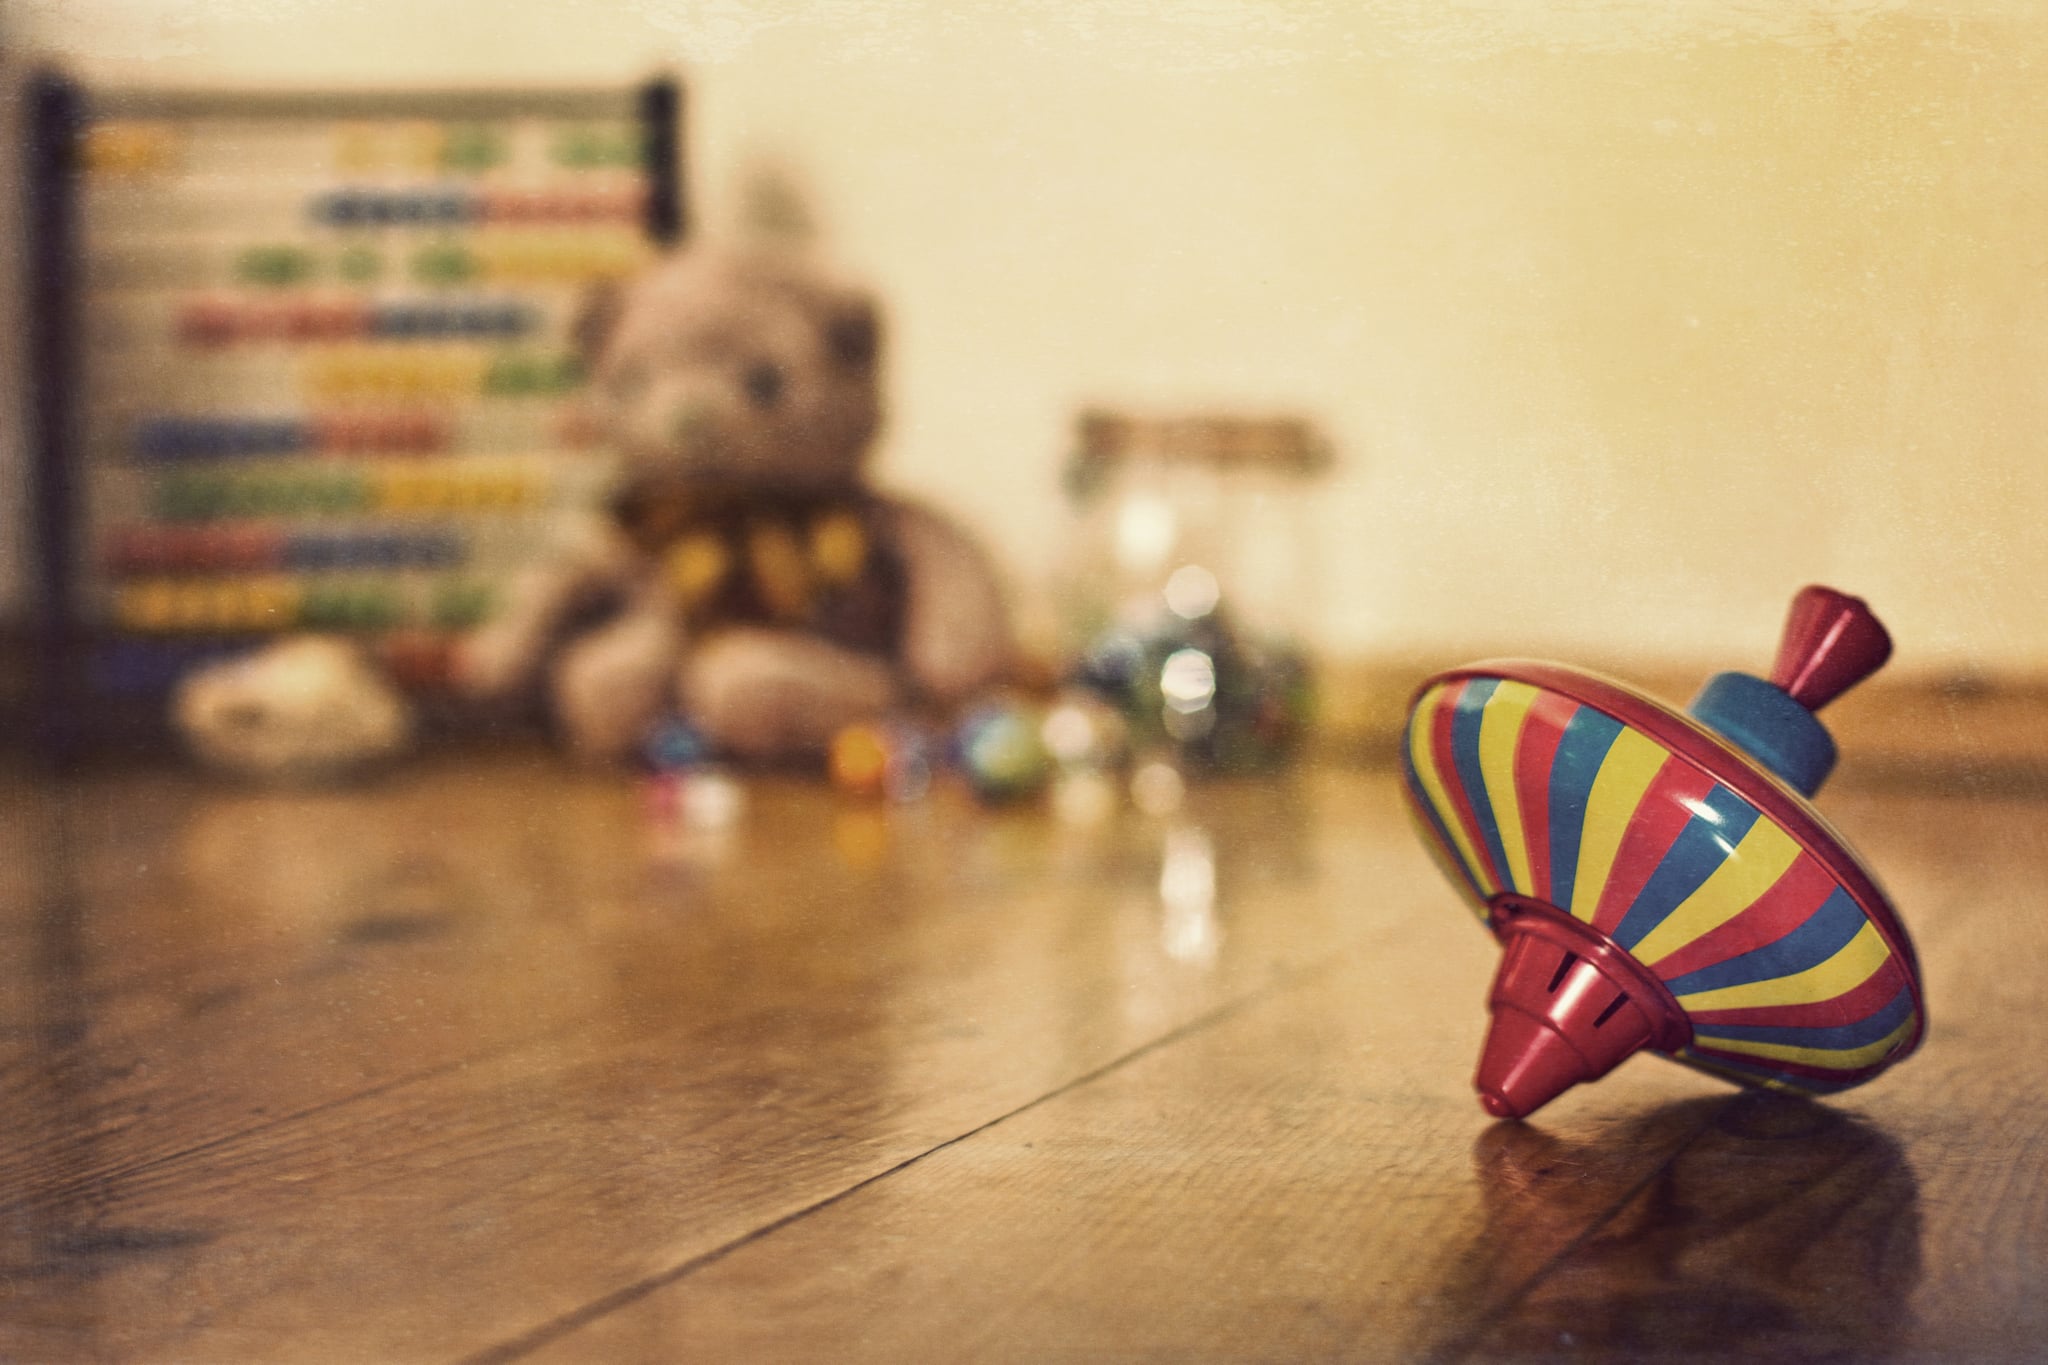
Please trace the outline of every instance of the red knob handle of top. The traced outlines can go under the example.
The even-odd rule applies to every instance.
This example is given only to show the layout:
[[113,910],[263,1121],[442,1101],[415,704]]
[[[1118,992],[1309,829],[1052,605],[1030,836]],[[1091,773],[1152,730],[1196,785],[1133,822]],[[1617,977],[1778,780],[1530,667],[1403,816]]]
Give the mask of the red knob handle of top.
[[1892,651],[1891,637],[1863,600],[1823,586],[1808,586],[1795,596],[1769,681],[1812,712],[1869,676],[1886,662]]

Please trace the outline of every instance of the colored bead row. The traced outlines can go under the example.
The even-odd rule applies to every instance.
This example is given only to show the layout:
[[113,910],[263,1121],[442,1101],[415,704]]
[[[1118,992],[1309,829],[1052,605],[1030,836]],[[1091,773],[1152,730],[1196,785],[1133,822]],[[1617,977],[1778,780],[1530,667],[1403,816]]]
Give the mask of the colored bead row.
[[[573,233],[488,234],[471,241],[435,242],[414,253],[409,264],[413,277],[423,284],[449,286],[482,281],[546,283],[572,283],[630,273],[646,259],[648,249],[638,237],[629,233]],[[342,268],[368,269],[371,263],[359,257],[367,248],[354,248],[341,262]]]
[[119,628],[144,634],[177,634],[280,631],[292,629],[374,631],[423,624],[445,629],[464,629],[486,616],[493,598],[488,586],[464,581],[443,584],[422,604],[399,584],[376,582],[307,582],[274,575],[203,580],[154,579],[122,584],[112,594],[112,617]]
[[509,303],[368,305],[349,299],[305,299],[286,302],[249,302],[200,298],[185,304],[175,323],[177,337],[187,344],[210,347],[252,341],[334,341],[368,337],[394,339],[513,339],[532,333],[538,322],[532,309]]
[[131,447],[138,458],[151,461],[174,461],[192,459],[243,458],[297,454],[312,448],[312,431],[306,423],[290,419],[161,417],[145,420],[135,430]]
[[169,461],[256,458],[301,454],[428,453],[446,450],[451,438],[447,420],[426,411],[376,414],[337,414],[307,419],[157,417],[148,419],[137,426],[131,446],[137,457],[149,461]]
[[[344,124],[336,130],[334,161],[343,170],[359,172],[399,169],[426,171],[441,169],[473,174],[511,162],[516,145],[503,127],[488,123],[441,124],[415,120],[396,122]],[[548,148],[548,160],[556,165],[580,169],[606,166],[635,168],[644,164],[643,141],[636,127],[615,123],[569,123],[558,128]]]
[[304,386],[311,397],[325,401],[385,397],[416,398],[457,398],[481,394],[487,396],[542,396],[569,393],[581,385],[584,377],[580,362],[571,354],[536,355],[519,353],[490,356],[454,349],[380,349],[351,346],[309,356],[304,372]]
[[120,529],[109,537],[105,560],[110,570],[122,573],[162,573],[284,569],[304,571],[347,568],[442,569],[460,566],[469,557],[465,538],[452,531],[407,532],[390,530],[287,532],[273,526],[216,526],[144,525]]
[[109,570],[116,573],[172,573],[179,572],[272,569],[282,565],[284,535],[273,527],[240,525],[200,528],[153,524],[122,528],[108,535],[103,558]]
[[464,539],[453,532],[412,533],[372,531],[347,533],[295,533],[286,538],[281,550],[283,566],[302,571],[355,568],[438,569],[458,567],[468,558]]
[[571,125],[558,134],[551,149],[552,159],[558,164],[581,169],[607,166],[630,168],[644,165],[646,158],[644,142],[636,129],[615,130],[596,127]]
[[180,158],[180,141],[176,132],[168,125],[145,122],[117,122],[109,121],[86,129],[80,138],[80,162],[90,172],[114,175],[127,175],[168,171],[176,168]]
[[648,261],[651,249],[635,235],[592,234],[566,236],[542,235],[530,240],[513,239],[481,242],[473,249],[477,279],[496,283],[575,284],[630,275]]
[[[337,131],[333,162],[344,170],[362,172],[400,168],[421,171],[444,170],[474,175],[509,162],[512,145],[502,131],[489,125],[445,125],[408,121],[395,126],[345,125]],[[87,128],[80,139],[81,163],[92,173],[114,175],[170,172],[179,168],[183,158],[182,136],[169,124],[141,121],[109,121]],[[645,143],[636,129],[570,124],[556,134],[548,150],[552,164],[578,170],[605,168],[635,169],[645,166]]]
[[381,414],[335,414],[312,418],[312,442],[309,448],[323,454],[391,453],[412,454],[436,453],[447,450],[453,442],[448,419],[425,411]]
[[491,360],[476,351],[450,347],[409,347],[373,348],[362,344],[319,350],[308,354],[301,372],[304,390],[316,400],[353,400],[367,398],[460,398],[478,393]]
[[282,516],[499,511],[535,506],[543,499],[543,480],[528,472],[423,471],[244,473],[205,472],[169,474],[158,481],[153,497],[153,515],[168,521],[201,521]]
[[[647,258],[648,249],[635,233],[615,231],[489,233],[475,242],[435,241],[416,249],[407,260],[412,279],[426,285],[455,285],[480,282],[576,283],[630,273]],[[234,258],[229,276],[238,283],[270,289],[304,286],[331,272],[336,282],[356,286],[367,286],[383,278],[390,263],[386,253],[359,242],[329,256],[303,245],[276,245],[246,248]]]
[[332,228],[447,227],[493,224],[635,222],[644,212],[646,189],[637,185],[618,189],[490,190],[445,189],[402,191],[344,189],[321,195],[309,204],[309,216],[317,223]]

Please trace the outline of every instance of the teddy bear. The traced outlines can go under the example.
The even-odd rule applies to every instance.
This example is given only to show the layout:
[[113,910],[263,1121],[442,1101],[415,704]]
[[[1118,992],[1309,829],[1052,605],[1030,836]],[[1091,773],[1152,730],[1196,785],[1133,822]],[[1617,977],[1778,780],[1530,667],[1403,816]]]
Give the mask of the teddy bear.
[[576,755],[602,761],[630,755],[655,720],[679,714],[716,750],[743,761],[770,762],[818,754],[842,727],[902,707],[948,707],[998,679],[1010,660],[1011,636],[1005,599],[991,562],[972,537],[936,511],[872,487],[865,470],[880,420],[881,323],[872,297],[783,252],[691,247],[671,255],[638,279],[591,296],[574,331],[590,377],[589,419],[619,465],[608,499],[560,552],[511,587],[504,610],[460,644],[456,675],[473,696],[502,697],[533,687],[544,692],[559,732]]

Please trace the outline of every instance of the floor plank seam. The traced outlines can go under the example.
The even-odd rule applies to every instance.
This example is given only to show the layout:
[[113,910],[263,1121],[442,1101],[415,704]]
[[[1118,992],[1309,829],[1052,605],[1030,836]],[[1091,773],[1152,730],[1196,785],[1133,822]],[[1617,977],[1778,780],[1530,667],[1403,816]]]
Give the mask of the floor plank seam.
[[[64,1185],[49,1186],[0,1200],[0,1214],[33,1209],[56,1210],[116,1180],[125,1179],[218,1150],[283,1127],[470,1067],[493,1062],[578,1031],[600,1016],[598,1010],[549,1029],[341,1095],[168,1152],[101,1171],[77,1175]],[[50,885],[38,917],[39,981],[83,976],[83,954],[76,941],[85,903],[77,872],[76,793],[67,789],[53,802],[46,877]],[[83,1039],[51,1039],[63,1029],[39,1012],[33,1024],[44,1054],[40,1064],[47,1071],[52,1055],[85,1045]],[[62,965],[46,961],[61,934],[65,951]],[[77,1001],[79,991],[62,992],[67,1004]]]
[[[38,847],[45,886],[38,898],[32,952],[36,980],[29,999],[32,1051],[26,1082],[55,1113],[71,1113],[80,1103],[86,1085],[79,1074],[80,1043],[87,1021],[76,982],[82,977],[85,955],[82,918],[83,894],[78,870],[76,812],[70,800],[55,802]],[[10,1203],[6,1211],[21,1213],[34,1260],[42,1262],[58,1249],[68,1231],[62,1206]],[[94,1186],[89,1181],[81,1183],[81,1196],[88,1197]],[[67,1154],[61,1148],[54,1156],[61,1162]]]
[[1281,974],[1259,989],[1188,1021],[1151,1040],[994,1117],[727,1242],[632,1283],[544,1323],[516,1337],[461,1358],[459,1365],[506,1365],[720,1261],[729,1256],[898,1175],[947,1150],[1113,1074],[1161,1050],[1217,1026],[1285,992],[1330,971],[1353,949],[1351,944],[1313,963]]
[[1708,1114],[1687,1138],[1627,1189],[1573,1238],[1499,1299],[1494,1306],[1477,1315],[1466,1331],[1421,1357],[1422,1365],[1455,1365],[1471,1359],[1480,1342],[1548,1278],[1595,1237],[1698,1142],[1744,1097],[1741,1092],[1728,1096]]
[[33,1205],[59,1205],[88,1189],[153,1171],[197,1156],[201,1156],[287,1126],[481,1064],[486,1064],[577,1030],[589,1020],[585,1019],[426,1069],[401,1076],[221,1134],[185,1147],[76,1178],[72,1184],[39,1190],[13,1199],[0,1200],[0,1214]]

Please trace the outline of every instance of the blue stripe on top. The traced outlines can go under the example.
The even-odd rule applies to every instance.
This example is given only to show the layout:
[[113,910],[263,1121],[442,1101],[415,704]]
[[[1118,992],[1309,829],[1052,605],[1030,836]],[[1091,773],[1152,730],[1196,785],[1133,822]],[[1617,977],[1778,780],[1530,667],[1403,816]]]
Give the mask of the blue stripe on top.
[[1620,946],[1630,949],[1662,922],[1718,869],[1759,818],[1756,810],[1724,786],[1717,785],[1706,795],[1614,930],[1613,937]]
[[1880,1009],[1861,1019],[1838,1025],[1814,1027],[1718,1024],[1696,1026],[1695,1041],[1702,1046],[1711,1046],[1715,1040],[1739,1040],[1824,1049],[1854,1049],[1878,1042],[1903,1024],[1914,1013],[1910,989],[1902,985],[1894,997]]
[[1506,853],[1496,817],[1491,808],[1480,758],[1480,739],[1485,707],[1498,688],[1499,680],[1494,678],[1475,678],[1468,682],[1462,692],[1453,715],[1452,748],[1457,773],[1465,797],[1504,889],[1511,889]]
[[1556,751],[1549,776],[1548,807],[1551,903],[1569,912],[1589,795],[1605,758],[1623,729],[1622,723],[1589,706],[1582,705],[1571,715]]
[[1793,975],[1824,963],[1849,942],[1869,921],[1848,892],[1838,886],[1807,919],[1777,940],[1711,966],[1705,967],[1665,983],[1674,995],[1680,996]]

